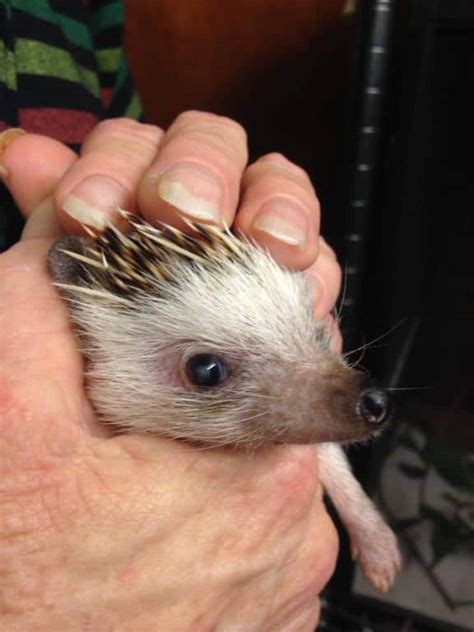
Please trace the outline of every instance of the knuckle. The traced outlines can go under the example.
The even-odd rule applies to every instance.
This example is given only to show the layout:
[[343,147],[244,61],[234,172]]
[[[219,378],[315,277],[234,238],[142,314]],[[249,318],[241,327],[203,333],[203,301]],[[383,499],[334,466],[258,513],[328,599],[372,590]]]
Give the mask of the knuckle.
[[245,129],[237,122],[229,118],[219,115],[211,113],[195,111],[188,111],[180,114],[175,121],[167,133],[167,140],[172,140],[183,137],[193,137],[206,144],[210,144],[218,147],[226,153],[231,153],[240,161],[247,161],[248,157],[247,146],[247,135]]
[[90,159],[92,155],[98,157],[103,156],[106,163],[112,163],[121,157],[134,164],[147,164],[156,153],[160,137],[162,133],[160,128],[150,125],[144,125],[132,119],[122,118],[116,118],[101,122],[85,140],[81,149],[81,160]]
[[234,134],[238,140],[242,142],[247,143],[247,133],[243,126],[238,122],[228,117],[224,116],[218,116],[218,120],[217,122],[230,132]]
[[142,123],[130,118],[122,117],[111,119],[105,120],[98,124],[94,131],[96,135],[117,137],[122,138],[138,138],[151,141],[156,142],[162,132],[160,128],[156,126]]
[[165,142],[165,146],[169,149],[173,146],[173,151],[179,150],[184,152],[198,155],[201,157],[205,155],[212,156],[212,160],[224,161],[230,166],[236,163],[243,167],[247,159],[247,155],[246,148],[238,144],[229,143],[227,138],[222,135],[219,130],[204,129],[198,125],[186,125],[169,133]]
[[309,179],[307,172],[301,167],[289,159],[281,153],[277,152],[272,152],[260,158],[260,160],[263,164],[270,165],[274,165],[287,170],[306,179]]
[[291,161],[281,153],[277,152],[272,152],[261,157],[249,168],[258,173],[271,173],[280,174],[283,178],[292,180],[303,185],[306,189],[310,189],[314,193],[314,189],[309,176],[305,170]]
[[293,176],[286,171],[273,167],[269,170],[260,170],[255,165],[248,169],[244,177],[243,184],[244,194],[247,200],[263,197],[284,196],[294,201],[294,203],[304,208],[309,215],[316,218],[319,225],[320,208],[318,199],[312,189]]
[[199,122],[206,118],[210,117],[212,115],[209,113],[203,112],[196,110],[188,110],[180,113],[174,120],[173,127],[177,125]]
[[137,122],[131,119],[124,117],[119,117],[117,118],[107,119],[99,123],[96,128],[97,131],[116,132],[120,132],[124,131],[129,132],[136,130]]
[[271,152],[259,158],[257,162],[261,164],[271,164],[269,165],[275,164],[280,166],[285,165],[290,162],[282,153],[278,152]]
[[218,130],[227,129],[234,132],[246,141],[247,136],[246,132],[240,123],[228,117],[213,113],[194,110],[189,110],[178,115],[173,124],[173,126],[190,125],[195,125]]

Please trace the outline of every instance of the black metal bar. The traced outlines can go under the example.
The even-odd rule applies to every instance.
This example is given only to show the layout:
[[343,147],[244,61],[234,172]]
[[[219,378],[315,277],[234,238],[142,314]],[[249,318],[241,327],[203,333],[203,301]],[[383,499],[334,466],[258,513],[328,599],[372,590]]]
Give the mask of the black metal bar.
[[349,193],[345,240],[346,276],[346,291],[342,306],[346,328],[346,338],[350,340],[352,332],[356,329],[365,269],[367,244],[373,197],[377,174],[377,163],[379,159],[384,119],[384,104],[387,87],[388,70],[395,5],[395,0],[373,0],[364,7],[366,14],[360,39],[361,53],[361,63],[354,101],[357,105],[354,139],[353,160],[350,171]]

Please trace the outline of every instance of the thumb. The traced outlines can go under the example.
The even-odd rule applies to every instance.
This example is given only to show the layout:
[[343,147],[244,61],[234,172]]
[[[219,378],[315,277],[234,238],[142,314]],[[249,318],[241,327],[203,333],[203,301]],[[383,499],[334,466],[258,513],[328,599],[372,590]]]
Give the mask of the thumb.
[[65,145],[49,137],[33,134],[24,133],[20,130],[8,130],[0,136],[0,163],[2,167],[2,179],[12,195],[21,212],[28,219],[22,238],[43,237],[54,237],[61,233],[55,215],[51,197],[63,176],[77,158],[76,154]]
[[65,172],[75,161],[76,155],[64,145],[47,137],[17,133],[9,129],[10,138],[5,143],[5,135],[0,136],[0,161],[2,178],[23,214],[27,219],[24,236],[40,238],[22,240],[0,256],[0,285],[1,289],[0,324],[0,409],[0,425],[1,431],[0,462],[6,462],[5,449],[12,467],[23,468],[44,455],[51,446],[62,452],[67,445],[73,445],[82,427],[91,422],[92,414],[83,389],[83,366],[69,323],[66,310],[53,287],[47,271],[46,260],[52,238],[60,234],[51,202],[50,213],[46,213],[48,202]]

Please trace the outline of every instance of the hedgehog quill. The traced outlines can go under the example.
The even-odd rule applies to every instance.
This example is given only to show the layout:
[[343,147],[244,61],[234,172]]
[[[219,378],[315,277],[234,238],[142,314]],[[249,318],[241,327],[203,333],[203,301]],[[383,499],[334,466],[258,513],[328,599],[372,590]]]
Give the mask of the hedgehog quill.
[[377,433],[389,417],[389,402],[385,392],[370,385],[365,375],[348,366],[342,357],[331,349],[328,327],[314,320],[311,290],[304,275],[281,268],[268,253],[251,242],[238,239],[230,231],[211,226],[193,225],[191,235],[169,226],[157,228],[123,210],[132,232],[126,233],[111,225],[102,233],[87,231],[90,238],[66,237],[53,245],[49,255],[49,267],[57,285],[68,304],[87,363],[87,391],[99,417],[122,432],[149,433],[210,447],[231,446],[256,450],[268,444],[319,444],[321,480],[349,532],[353,557],[358,559],[363,572],[376,588],[383,592],[391,587],[401,564],[396,538],[354,477],[340,444],[359,441]]

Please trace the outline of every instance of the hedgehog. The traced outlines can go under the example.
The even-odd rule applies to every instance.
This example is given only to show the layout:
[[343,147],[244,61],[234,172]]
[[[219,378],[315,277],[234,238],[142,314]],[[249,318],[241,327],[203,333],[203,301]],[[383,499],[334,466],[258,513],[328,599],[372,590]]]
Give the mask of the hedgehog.
[[117,432],[151,433],[209,448],[224,447],[257,451],[271,444],[317,444],[320,461],[321,482],[349,533],[353,558],[358,559],[365,576],[383,593],[391,587],[402,564],[396,538],[352,473],[341,444],[360,441],[379,433],[391,414],[388,393],[372,384],[366,374],[353,368],[331,346],[331,331],[325,323],[315,321],[311,288],[305,274],[280,267],[265,249],[223,227],[188,223],[184,231],[168,225],[153,226],[140,217],[121,211],[127,227],[124,231],[111,223],[101,233],[84,226],[87,237],[67,236],[54,243],[49,253],[49,268],[58,289],[67,302],[86,364],[87,391],[97,416]]

